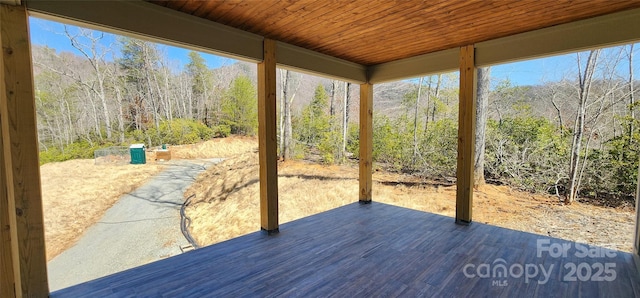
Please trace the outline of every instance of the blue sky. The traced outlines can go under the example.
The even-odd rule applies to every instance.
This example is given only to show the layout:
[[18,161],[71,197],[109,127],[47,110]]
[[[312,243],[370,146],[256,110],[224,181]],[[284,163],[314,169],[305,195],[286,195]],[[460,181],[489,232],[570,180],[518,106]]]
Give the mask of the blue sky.
[[[512,85],[535,85],[550,81],[557,81],[575,68],[576,58],[575,54],[564,55],[493,66],[491,72],[493,82],[509,79]],[[65,51],[79,54],[71,45],[68,39],[64,34],[64,27],[61,23],[30,17],[30,27],[32,43],[38,45],[46,45],[59,51]],[[162,45],[159,50],[166,52],[172,66],[181,69],[188,61],[189,50],[170,46]],[[210,68],[214,68],[235,63],[234,59],[201,53]],[[634,69],[640,74],[640,45],[635,46],[636,58],[634,62]],[[105,46],[117,41],[114,34],[106,34],[104,40]],[[69,26],[71,31],[78,30],[73,26]]]
[[[30,17],[30,32],[32,43],[36,45],[45,45],[55,49],[59,52],[64,51],[80,54],[76,49],[72,47],[70,42],[64,33],[64,25],[56,22]],[[161,45],[160,50],[167,53],[170,63],[177,63],[181,67],[188,63],[188,54],[191,50],[165,45]],[[217,56],[205,53],[200,53],[206,61],[207,65],[211,68],[216,68],[225,65],[233,64],[235,60],[229,58]],[[103,39],[105,46],[116,42],[116,35],[106,33]],[[77,31],[77,27],[68,25],[67,26],[72,34]]]

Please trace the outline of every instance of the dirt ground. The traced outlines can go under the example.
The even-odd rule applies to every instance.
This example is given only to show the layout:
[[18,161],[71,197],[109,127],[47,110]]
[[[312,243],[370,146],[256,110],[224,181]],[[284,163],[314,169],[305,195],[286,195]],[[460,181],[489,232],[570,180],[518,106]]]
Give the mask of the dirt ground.
[[[41,175],[45,229],[45,236],[47,260],[50,260],[71,246],[83,235],[84,231],[100,219],[104,213],[124,194],[130,192],[145,183],[148,179],[161,171],[164,167],[162,162],[156,162],[153,148],[146,153],[147,164],[141,165],[136,165],[112,163],[103,163],[95,164],[94,159],[76,160],[44,164],[40,167]],[[257,149],[257,142],[254,138],[238,137],[231,137],[223,139],[216,139],[192,145],[176,146],[169,146],[173,159],[190,159],[223,157],[239,154]]]
[[[635,211],[629,207],[617,208],[601,207],[579,202],[564,206],[556,197],[516,191],[506,186],[485,185],[476,189],[474,197],[474,221],[522,231],[607,247],[624,251],[631,251]],[[187,192],[185,196],[196,195],[186,213],[192,218],[191,231],[197,241],[205,246],[259,230],[259,203],[258,158],[256,153],[246,153],[231,158],[203,173]],[[358,199],[357,165],[343,166],[327,166],[297,161],[279,163],[279,207],[281,223],[290,221],[354,202]],[[377,171],[374,175],[373,196],[374,201],[455,217],[455,186],[426,181],[410,176]]]

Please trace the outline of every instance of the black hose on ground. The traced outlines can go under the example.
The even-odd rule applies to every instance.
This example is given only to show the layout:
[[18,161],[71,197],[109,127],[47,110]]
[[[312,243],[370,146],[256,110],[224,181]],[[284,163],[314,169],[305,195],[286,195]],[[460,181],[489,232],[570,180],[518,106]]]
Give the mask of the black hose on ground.
[[186,199],[182,205],[180,210],[181,218],[181,231],[184,236],[186,239],[194,249],[198,249],[200,247],[190,234],[189,229],[191,223],[191,219],[187,216],[185,212],[185,208],[191,203],[191,199],[195,197],[195,193]]

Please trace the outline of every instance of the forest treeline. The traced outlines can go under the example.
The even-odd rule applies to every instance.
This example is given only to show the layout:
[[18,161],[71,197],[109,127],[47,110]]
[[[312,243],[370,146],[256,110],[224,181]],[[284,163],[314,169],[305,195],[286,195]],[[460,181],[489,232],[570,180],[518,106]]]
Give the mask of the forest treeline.
[[[639,131],[637,98],[639,83],[634,76],[634,45],[595,50],[574,54],[575,68],[569,69],[561,80],[533,86],[512,86],[508,80],[486,83],[479,82],[477,107],[480,114],[484,114],[484,120],[477,114],[477,131],[483,131],[480,138],[476,133],[476,151],[485,153],[476,157],[476,168],[481,158],[480,178],[492,183],[507,184],[526,191],[556,194],[568,204],[580,197],[602,199],[608,204],[634,199],[637,186]],[[374,158],[397,170],[433,178],[455,181],[457,142],[457,88],[452,81],[458,81],[454,74],[420,78],[410,92],[405,92],[401,102],[401,111],[394,116],[374,112]],[[481,91],[482,85],[494,86]]]
[[156,44],[135,39],[120,37],[115,44],[105,45],[104,34],[92,30],[80,29],[65,31],[71,45],[81,53],[81,57],[67,52],[57,53],[54,49],[36,46],[33,51],[39,138],[41,149],[41,163],[77,158],[91,158],[95,148],[134,143],[145,143],[149,146],[163,144],[184,144],[232,134],[253,134],[257,128],[256,84],[248,75],[245,63],[227,67],[222,71],[215,71],[208,68],[202,56],[196,52],[189,52],[189,63],[181,69],[176,69]]
[[[51,48],[35,46],[33,52],[41,163],[78,158],[92,158],[94,149],[141,142],[150,146],[191,143],[232,134],[254,135],[257,131],[257,102],[255,69],[244,63],[235,63],[211,70],[198,52],[190,52],[186,65],[175,65],[156,44],[123,37],[106,46],[103,33],[82,29],[64,31],[70,43],[81,55],[57,52]],[[633,46],[618,47],[575,54],[575,68],[565,74],[563,79],[533,86],[512,86],[508,80],[489,80],[477,106],[487,119],[479,122],[483,135],[483,175],[487,182],[507,184],[528,191],[552,193],[574,199],[578,196],[630,199],[634,195],[638,170],[639,123],[636,116],[638,81],[634,78]],[[457,74],[441,74],[405,81],[376,85],[374,89],[374,158],[378,166],[427,178],[454,181],[457,151],[458,83]],[[279,153],[283,159],[304,158],[330,163],[348,162],[358,157],[357,86],[333,80],[315,78],[286,70],[279,70],[278,89],[278,130]]]

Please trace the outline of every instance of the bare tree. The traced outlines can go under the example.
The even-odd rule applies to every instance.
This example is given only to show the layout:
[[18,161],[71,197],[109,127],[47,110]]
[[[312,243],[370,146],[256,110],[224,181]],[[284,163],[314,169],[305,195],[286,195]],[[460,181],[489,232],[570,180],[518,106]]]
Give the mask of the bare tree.
[[478,68],[477,73],[478,82],[477,87],[476,123],[475,142],[474,178],[474,185],[481,185],[485,183],[484,169],[485,161],[485,151],[486,129],[490,83],[490,67]]
[[343,134],[342,139],[342,153],[343,159],[346,155],[347,149],[348,126],[350,114],[350,110],[351,98],[350,89],[351,83],[345,82],[344,92],[343,113],[343,117],[342,130]]
[[558,92],[553,87],[550,91],[549,98],[553,106],[556,111],[558,120],[558,124],[560,131],[561,135],[564,131],[564,124],[562,114],[562,112],[558,103],[557,102]]
[[284,109],[285,93],[286,95],[284,81],[286,76],[285,69],[279,69],[281,86],[280,87],[280,97],[278,105],[280,110],[279,111],[279,126],[278,124],[279,132],[278,140],[279,156],[282,158],[284,155]]
[[[442,86],[442,74],[438,74],[437,77],[436,85],[433,93],[433,97],[431,99],[431,95],[427,95],[429,96],[427,104],[427,116],[425,120],[425,128],[424,133],[426,136],[429,123],[429,116],[431,116],[431,122],[435,121],[435,116],[437,107],[436,102],[439,99]],[[429,110],[429,102],[433,102],[433,107],[430,112]],[[429,90],[431,90],[431,77],[429,81],[430,87],[429,85]]]
[[[74,69],[69,69],[65,74],[69,75],[87,90],[88,96],[96,96],[100,102],[106,130],[107,138],[111,140],[112,134],[112,128],[106,91],[105,83],[108,76],[112,75],[112,70],[105,61],[105,58],[108,53],[108,49],[100,45],[104,37],[104,33],[97,33],[96,31],[85,29],[79,29],[78,34],[73,34],[69,31],[69,27],[65,25],[64,28],[65,34],[69,39],[72,46],[76,49],[87,59],[93,70],[94,80],[85,77],[79,74]],[[100,121],[96,115],[96,132],[101,136]],[[89,40],[88,44],[83,43],[82,40]],[[98,112],[94,105],[94,112]]]
[[413,130],[413,148],[412,163],[415,164],[417,159],[418,151],[418,121],[419,109],[422,92],[424,77],[420,77],[418,85],[417,95],[415,104]]
[[589,53],[584,70],[582,68],[580,55],[578,53],[578,78],[579,86],[578,103],[576,115],[571,149],[569,183],[569,194],[565,200],[565,203],[570,203],[576,200],[578,194],[579,186],[580,156],[585,130],[585,120],[586,112],[597,61],[600,54],[600,50],[592,50]]
[[338,83],[336,80],[332,80],[331,82],[330,93],[330,116],[334,116],[336,113],[336,88]]
[[628,54],[629,77],[628,81],[629,99],[629,115],[631,119],[629,122],[629,142],[631,142],[634,129],[635,113],[635,96],[634,83],[635,85],[634,79],[633,62],[633,58],[634,44],[630,44]]
[[291,107],[298,88],[300,86],[300,82],[298,81],[295,87],[291,89],[292,81],[292,72],[288,70],[284,70],[281,72],[282,80],[282,88],[283,118],[283,126],[281,142],[281,149],[282,159],[285,160],[291,159],[292,155],[292,144],[293,140],[292,121],[292,114]]

